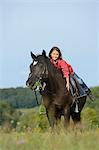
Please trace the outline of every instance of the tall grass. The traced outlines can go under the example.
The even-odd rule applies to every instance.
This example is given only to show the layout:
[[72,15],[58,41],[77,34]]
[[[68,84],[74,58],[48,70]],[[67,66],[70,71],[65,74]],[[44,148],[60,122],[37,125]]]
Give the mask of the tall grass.
[[[88,108],[84,109],[82,113],[82,117],[83,127],[79,129],[73,128],[73,125],[71,120],[71,125],[69,129],[67,130],[64,129],[62,125],[63,125],[63,122],[61,122],[59,126],[52,132],[48,125],[47,124],[48,124],[46,116],[47,115],[39,116],[38,112],[38,108],[34,109],[24,109],[20,110],[24,115],[20,118],[19,123],[15,130],[12,129],[11,132],[5,134],[1,127],[0,132],[0,150],[99,150],[99,119],[98,119],[96,111],[94,109],[90,109]],[[28,125],[26,129],[24,130],[21,128],[25,126],[23,125]],[[44,129],[43,130],[42,125],[44,126],[46,125],[46,128]]]
[[98,128],[95,130],[85,131],[81,132],[77,130],[68,132],[64,132],[62,129],[60,133],[51,133],[50,131],[43,133],[38,132],[40,131],[30,132],[32,133],[28,132],[21,133],[13,132],[10,134],[4,134],[3,132],[1,137],[0,135],[0,150],[89,150],[99,150],[99,128]]

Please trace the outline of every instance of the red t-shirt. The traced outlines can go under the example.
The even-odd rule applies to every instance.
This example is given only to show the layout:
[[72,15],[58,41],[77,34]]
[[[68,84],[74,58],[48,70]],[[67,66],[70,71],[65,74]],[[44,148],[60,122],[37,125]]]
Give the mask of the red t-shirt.
[[53,59],[50,59],[51,62],[54,66],[62,71],[63,75],[65,78],[69,76],[70,74],[74,74],[73,68],[72,68],[70,64],[68,64],[65,60],[61,59],[58,59],[56,62],[56,64]]

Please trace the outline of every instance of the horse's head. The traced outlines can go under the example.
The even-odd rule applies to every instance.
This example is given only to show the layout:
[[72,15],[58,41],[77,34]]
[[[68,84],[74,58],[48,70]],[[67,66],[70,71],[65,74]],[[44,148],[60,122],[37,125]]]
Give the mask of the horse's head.
[[30,87],[32,90],[33,88],[33,87],[37,81],[38,81],[43,78],[46,78],[48,73],[47,69],[46,60],[47,58],[46,53],[43,49],[42,55],[35,56],[31,51],[31,56],[33,60],[33,61],[30,66],[30,71],[28,79],[26,82],[26,85]]

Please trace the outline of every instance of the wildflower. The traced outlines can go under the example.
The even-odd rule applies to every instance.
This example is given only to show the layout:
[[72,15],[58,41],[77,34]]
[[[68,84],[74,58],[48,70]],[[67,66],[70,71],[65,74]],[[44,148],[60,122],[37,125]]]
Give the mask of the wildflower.
[[14,120],[11,120],[11,124],[15,123],[14,122]]
[[20,122],[17,122],[17,125],[20,125]]
[[18,144],[20,145],[25,144],[25,140],[22,138],[18,140],[17,143]]

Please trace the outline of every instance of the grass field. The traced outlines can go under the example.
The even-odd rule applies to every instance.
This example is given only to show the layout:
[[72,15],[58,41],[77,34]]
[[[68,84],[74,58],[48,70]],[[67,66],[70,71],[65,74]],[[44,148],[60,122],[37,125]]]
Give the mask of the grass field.
[[[71,127],[67,130],[69,131],[64,130],[62,126],[61,126],[54,131],[56,132],[51,132],[51,129],[48,127],[45,131],[40,129],[39,127],[35,128],[34,128],[31,130],[25,130],[24,132],[20,130],[19,131],[13,130],[11,132],[7,133],[4,133],[1,128],[0,131],[0,150],[99,150],[99,126],[97,126],[96,120],[97,118],[96,111],[92,109],[87,108],[83,110],[82,117],[82,121],[84,125],[82,129],[83,130],[78,129],[74,129],[71,122]],[[39,108],[34,108],[36,109],[20,109],[20,111],[24,113],[24,118],[21,118],[20,123],[25,123],[23,119],[27,119],[26,123],[30,121],[36,118],[32,118],[33,115],[38,114],[39,110]],[[44,120],[46,124],[46,115],[45,115],[42,121],[43,122]],[[90,125],[90,120],[92,125],[92,122],[93,124],[93,126]],[[31,117],[28,119],[28,116]],[[33,122],[30,122],[31,125]],[[84,121],[83,119],[84,117]]]
[[50,131],[42,133],[38,132],[40,131],[28,132],[23,132],[19,133],[15,132],[11,132],[10,134],[1,133],[0,136],[0,150],[99,150],[99,128],[98,128],[94,130],[85,131],[81,132],[77,130],[73,131],[63,132],[65,131],[61,130],[60,133],[51,133]]

